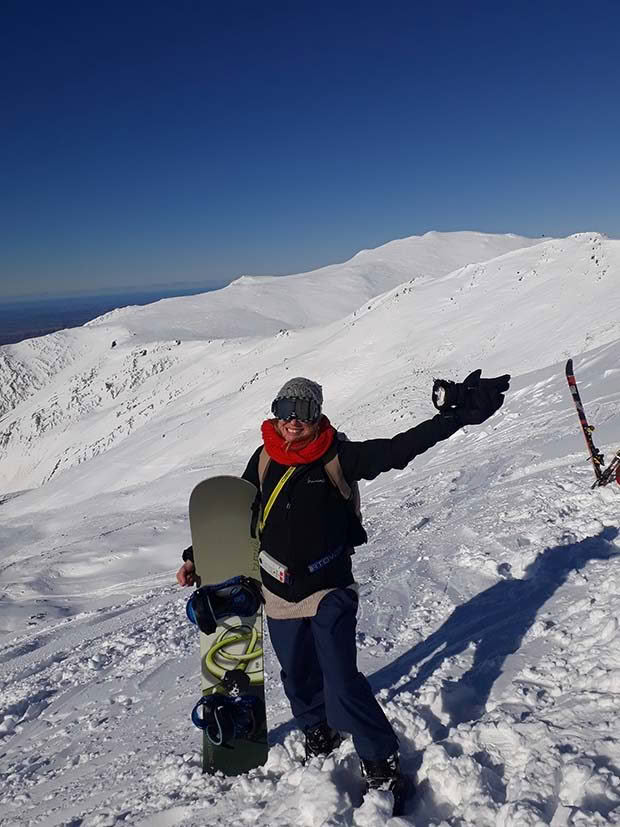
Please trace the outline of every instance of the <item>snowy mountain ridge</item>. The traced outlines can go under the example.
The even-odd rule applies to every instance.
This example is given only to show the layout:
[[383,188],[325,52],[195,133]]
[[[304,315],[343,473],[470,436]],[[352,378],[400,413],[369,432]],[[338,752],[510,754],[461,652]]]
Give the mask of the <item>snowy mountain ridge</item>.
[[[391,242],[376,249],[361,251],[348,262],[328,266],[312,272],[284,277],[241,277],[226,288],[197,296],[163,300],[146,306],[131,306],[111,311],[83,326],[0,348],[0,418],[52,378],[61,370],[77,361],[89,351],[100,351],[106,355],[112,341],[125,344],[131,336],[136,346],[152,342],[154,329],[165,340],[174,341],[178,338],[208,341],[220,338],[271,335],[281,329],[326,323],[346,315],[368,300],[409,278],[411,273],[431,277],[445,274],[468,262],[486,260],[509,250],[540,243],[537,239],[466,232],[456,233],[429,233]],[[338,283],[338,291],[325,303],[325,293]],[[93,328],[99,328],[100,340]]]
[[[401,257],[413,242],[417,251],[429,236],[394,242],[364,255],[367,270],[391,262],[392,271],[374,274],[373,291],[395,282],[399,285],[368,298],[367,275],[341,306],[350,314],[310,328],[280,329],[278,335],[239,337],[248,320],[237,318],[237,292],[228,288],[201,296],[164,300],[149,306],[115,311],[68,335],[58,334],[40,339],[44,354],[60,343],[50,382],[35,392],[42,367],[50,369],[49,360],[28,358],[35,371],[29,396],[0,420],[0,490],[19,490],[44,484],[58,473],[122,444],[135,430],[151,425],[161,440],[160,415],[167,415],[180,398],[182,413],[199,412],[212,401],[243,391],[246,396],[261,387],[255,403],[263,410],[270,391],[262,391],[262,381],[283,382],[292,361],[311,374],[317,370],[313,354],[333,351],[327,386],[350,387],[351,405],[366,405],[367,390],[350,363],[363,361],[379,375],[391,370],[394,381],[416,369],[428,380],[433,370],[463,371],[472,360],[483,363],[487,371],[518,371],[534,364],[549,327],[557,337],[548,356],[553,361],[616,336],[616,322],[600,316],[598,305],[615,303],[613,280],[608,271],[620,260],[620,245],[593,233],[543,242],[509,251],[486,261],[444,272],[457,260],[489,246],[494,252],[503,245],[503,237],[456,233],[443,259],[436,253],[436,245],[446,241],[445,234],[433,234],[429,257],[436,258],[432,276],[402,278],[421,265]],[[285,304],[295,318],[316,321],[333,302],[325,302],[324,272],[301,277],[269,278],[247,285],[247,301],[263,310],[259,329],[268,318],[273,327],[283,324]],[[225,320],[236,338],[224,339],[199,338],[197,321],[214,317]],[[18,346],[7,346],[5,360],[5,387],[16,386],[16,376],[24,383],[24,357],[16,368],[9,361]],[[575,327],[561,300],[561,293],[573,289],[585,324]],[[193,454],[193,434],[180,446],[177,441],[165,464],[175,468],[181,456]],[[478,325],[483,335],[471,346],[471,325]],[[226,314],[218,306],[230,296],[236,299]],[[345,423],[349,415],[346,408],[333,412]],[[410,348],[410,329],[416,328],[416,347]],[[350,275],[350,263],[336,266]],[[508,247],[523,239],[508,237]],[[306,291],[306,279],[315,286]],[[458,353],[468,353],[463,363]],[[509,319],[504,308],[512,307]]]
[[[348,261],[323,267],[310,272],[281,276],[243,276],[224,288],[188,301],[187,297],[165,300],[140,308],[127,308],[113,311],[88,324],[101,325],[129,316],[129,326],[140,335],[148,337],[149,327],[156,321],[158,328],[165,319],[169,338],[223,338],[270,335],[284,327],[288,329],[327,324],[343,317],[367,301],[411,278],[435,278],[449,273],[465,264],[485,261],[512,250],[539,244],[541,239],[463,231],[445,233],[433,232],[391,241],[374,249],[360,251]],[[174,308],[183,320],[180,329],[171,324]]]
[[[269,306],[271,285],[259,280],[260,330],[246,336],[253,320],[217,297],[224,339],[204,337],[205,307],[186,299],[113,314],[113,318],[8,351],[10,359],[21,358],[38,381],[0,421],[4,434],[0,507],[0,824],[102,827],[109,825],[307,827],[524,827],[620,824],[620,548],[617,486],[591,492],[592,472],[564,375],[564,360],[571,355],[597,445],[609,457],[620,445],[619,243],[590,232],[500,251],[478,264],[464,255],[455,267],[417,276],[405,261],[399,282],[387,284],[331,320],[306,327],[283,322],[285,307]],[[184,616],[185,593],[173,583],[182,548],[188,543],[187,502],[193,485],[214,473],[240,473],[260,438],[259,425],[277,388],[291,375],[309,375],[324,384],[326,414],[353,439],[390,436],[436,413],[429,399],[433,376],[458,379],[479,366],[487,374],[512,372],[511,388],[499,413],[481,426],[465,428],[406,467],[361,484],[365,523],[371,540],[353,558],[361,601],[357,638],[360,664],[400,736],[403,769],[417,776],[419,791],[402,818],[390,819],[386,797],[371,794],[361,806],[359,772],[350,738],[334,756],[302,766],[303,739],[293,725],[271,650],[267,644],[267,691],[271,745],[269,763],[237,781],[200,775],[199,736],[187,719],[199,686],[197,638]],[[303,276],[291,279],[307,313],[327,297],[307,298]],[[256,288],[247,281],[221,291],[222,296]]]
[[[414,273],[423,273],[425,278],[442,276],[464,262],[477,261],[514,248],[538,243],[532,239],[465,232],[446,234],[430,233],[393,242],[376,249],[358,254],[351,261],[296,276],[243,278],[221,290],[196,296],[162,300],[151,305],[117,309],[79,328],[0,348],[0,460],[5,473],[0,475],[0,491],[7,485],[20,488],[43,484],[62,467],[85,461],[120,441],[187,389],[182,365],[200,358],[205,366],[222,355],[214,340],[273,335],[283,328],[322,324],[340,318]],[[94,430],[91,443],[83,446],[83,432],[77,434],[79,445],[68,445],[63,436],[72,424],[106,410],[113,414]],[[152,376],[162,377],[164,393],[153,392]],[[21,474],[7,477],[16,454]],[[326,290],[335,282],[339,287],[326,303]],[[197,375],[206,382],[212,373],[208,367]],[[22,472],[36,465],[34,478]],[[198,355],[191,343],[199,341],[202,351]],[[37,453],[48,442],[44,459]],[[227,349],[226,341],[217,344]]]

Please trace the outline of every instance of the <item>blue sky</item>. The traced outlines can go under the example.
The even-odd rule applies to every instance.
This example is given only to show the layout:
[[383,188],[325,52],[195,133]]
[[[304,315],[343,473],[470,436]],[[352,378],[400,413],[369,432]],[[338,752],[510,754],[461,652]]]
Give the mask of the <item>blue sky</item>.
[[474,229],[530,235],[563,235],[588,228],[620,236],[620,62],[617,51],[620,28],[620,3],[524,2],[276,2],[209,2],[201,0],[90,3],[7,0],[0,29],[0,68],[4,82],[0,156],[1,296],[179,284],[220,285],[241,274],[297,272],[348,258],[359,249],[429,230]]

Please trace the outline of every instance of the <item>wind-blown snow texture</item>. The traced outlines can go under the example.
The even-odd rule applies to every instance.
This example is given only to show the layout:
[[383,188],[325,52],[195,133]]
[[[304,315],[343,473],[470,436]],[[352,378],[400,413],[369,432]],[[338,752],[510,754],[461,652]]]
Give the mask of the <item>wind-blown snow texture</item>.
[[[551,241],[466,233],[431,233],[359,254],[345,264],[287,278],[245,278],[215,293],[112,312],[84,327],[0,348],[0,687],[0,825],[114,825],[307,825],[500,825],[507,826],[620,824],[620,577],[617,486],[591,492],[592,474],[564,376],[564,360],[571,355],[598,446],[610,456],[620,445],[620,243],[591,232]],[[180,551],[189,541],[186,510],[191,487],[209,474],[240,473],[259,440],[258,427],[277,388],[291,375],[309,375],[323,383],[329,417],[353,439],[390,436],[433,414],[429,391],[434,376],[458,379],[479,366],[487,376],[510,371],[514,378],[505,405],[487,424],[464,429],[400,471],[361,486],[370,543],[354,557],[362,604],[358,632],[360,662],[401,739],[403,766],[418,778],[419,793],[402,818],[389,819],[386,795],[370,794],[360,808],[360,775],[350,739],[331,757],[301,766],[302,744],[279,684],[277,665],[268,649],[267,686],[272,747],[268,764],[235,781],[200,775],[200,736],[187,717],[199,690],[197,635],[184,616],[186,593],[173,583]]]

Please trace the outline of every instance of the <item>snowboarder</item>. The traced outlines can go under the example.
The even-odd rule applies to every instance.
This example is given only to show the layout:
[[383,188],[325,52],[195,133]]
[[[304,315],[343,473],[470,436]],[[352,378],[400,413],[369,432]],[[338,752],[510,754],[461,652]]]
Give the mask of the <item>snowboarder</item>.
[[[305,735],[306,758],[328,754],[341,743],[340,731],[351,733],[367,787],[393,791],[397,814],[407,786],[399,768],[398,739],[366,679],[357,668],[355,635],[358,595],[351,564],[352,547],[366,541],[355,503],[356,480],[371,480],[386,471],[404,468],[418,455],[455,433],[463,425],[482,423],[502,406],[510,376],[482,380],[477,370],[462,383],[436,380],[432,397],[439,414],[392,438],[354,442],[341,439],[322,411],[323,397],[321,385],[306,378],[291,379],[278,391],[271,408],[273,417],[262,423],[263,444],[254,452],[242,476],[260,490],[260,562],[266,613],[272,643],[281,667],[281,678],[294,715]],[[195,578],[191,546],[183,552],[184,563],[176,574],[180,585],[193,585]]]

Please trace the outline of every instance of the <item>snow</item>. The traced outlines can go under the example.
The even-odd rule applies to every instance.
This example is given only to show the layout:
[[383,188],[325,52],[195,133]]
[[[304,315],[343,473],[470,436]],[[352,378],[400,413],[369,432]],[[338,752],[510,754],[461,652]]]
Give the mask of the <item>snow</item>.
[[[556,240],[467,233],[430,233],[360,253],[344,264],[290,277],[245,277],[222,291],[116,311],[83,327],[0,348],[0,825],[209,825],[504,826],[620,824],[620,578],[617,485],[591,492],[592,474],[564,376],[564,361],[571,355],[597,445],[610,458],[620,445],[618,366],[620,362],[620,243],[592,231]],[[359,661],[401,739],[403,767],[417,778],[419,791],[402,818],[389,818],[389,795],[374,792],[360,805],[360,775],[350,738],[333,755],[302,766],[303,740],[293,724],[269,646],[266,665],[271,747],[268,764],[236,780],[200,774],[200,735],[188,719],[199,689],[197,636],[184,616],[186,593],[173,582],[181,550],[188,544],[187,503],[192,486],[208,475],[239,472],[260,440],[259,425],[275,392],[290,375],[308,375],[323,383],[328,416],[353,439],[390,436],[435,413],[429,400],[433,376],[458,379],[479,366],[485,376],[511,372],[512,386],[501,412],[481,426],[463,429],[401,470],[361,485],[369,542],[353,558],[362,600],[358,630]]]

